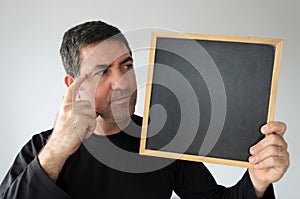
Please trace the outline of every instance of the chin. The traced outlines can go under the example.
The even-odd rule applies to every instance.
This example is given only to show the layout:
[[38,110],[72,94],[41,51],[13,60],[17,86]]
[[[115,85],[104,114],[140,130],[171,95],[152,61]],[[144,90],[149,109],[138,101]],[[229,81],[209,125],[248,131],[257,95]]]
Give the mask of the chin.
[[129,122],[128,121],[131,117],[131,116],[135,111],[135,107],[133,106],[134,107],[129,107],[129,111],[128,108],[124,109],[120,108],[121,109],[114,109],[113,113],[111,113],[111,117],[108,117],[112,120],[111,121],[117,124],[123,125],[121,124],[125,123]]
[[133,113],[134,115],[135,110],[134,106],[133,108],[131,108],[128,110],[129,109],[125,110],[119,110],[118,112],[114,112],[113,117],[116,120],[121,121],[125,121],[132,116]]

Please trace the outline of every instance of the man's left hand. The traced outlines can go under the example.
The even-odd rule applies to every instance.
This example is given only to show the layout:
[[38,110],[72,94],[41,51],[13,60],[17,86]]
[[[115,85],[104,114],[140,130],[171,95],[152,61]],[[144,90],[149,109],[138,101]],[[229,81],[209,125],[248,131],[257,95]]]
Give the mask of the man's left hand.
[[256,193],[258,197],[262,197],[266,189],[270,184],[279,180],[283,176],[287,169],[289,165],[289,154],[287,150],[287,144],[283,137],[286,130],[286,125],[281,122],[269,122],[261,128],[261,133],[267,135],[265,138],[250,148],[250,154],[253,155],[249,157],[249,162],[255,167],[248,170],[253,185]]

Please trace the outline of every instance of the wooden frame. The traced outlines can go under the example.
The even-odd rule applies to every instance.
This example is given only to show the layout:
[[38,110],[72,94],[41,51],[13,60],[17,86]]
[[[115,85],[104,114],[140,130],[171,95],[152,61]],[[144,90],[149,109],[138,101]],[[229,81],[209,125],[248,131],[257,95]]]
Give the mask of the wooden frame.
[[[269,97],[266,122],[272,121],[274,119],[274,115],[277,89],[279,72],[283,41],[282,39],[262,38],[250,37],[217,35],[197,34],[186,34],[170,32],[153,32],[152,36],[150,54],[149,59],[148,78],[147,82],[143,121],[142,132],[140,147],[140,154],[145,155],[168,158],[187,160],[191,161],[204,162],[228,165],[246,167],[252,168],[252,165],[246,160],[239,160],[232,158],[226,158],[215,156],[204,156],[196,154],[190,154],[185,151],[181,152],[167,151],[162,151],[158,149],[152,149],[151,147],[147,147],[148,137],[149,119],[151,103],[151,99],[153,86],[153,77],[155,76],[154,71],[156,60],[157,47],[159,39],[170,39],[170,41],[180,39],[189,40],[215,42],[222,44],[236,44],[245,44],[245,48],[249,44],[261,44],[274,47],[274,56],[272,70],[272,74],[269,79],[270,83],[270,90],[266,93]],[[245,146],[245,149],[249,149],[250,146]],[[228,96],[229,100],[230,96]]]

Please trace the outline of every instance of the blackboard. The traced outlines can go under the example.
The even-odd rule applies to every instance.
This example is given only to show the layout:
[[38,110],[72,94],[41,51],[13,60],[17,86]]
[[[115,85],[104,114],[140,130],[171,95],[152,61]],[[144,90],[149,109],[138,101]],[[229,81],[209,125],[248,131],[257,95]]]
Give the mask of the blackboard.
[[196,34],[189,34],[166,32],[153,32],[149,60],[148,78],[147,82],[140,154],[162,157],[222,164],[246,167],[252,167],[248,162],[249,148],[263,138],[260,129],[263,124],[273,120],[278,80],[279,67],[283,42],[281,39],[231,36]]

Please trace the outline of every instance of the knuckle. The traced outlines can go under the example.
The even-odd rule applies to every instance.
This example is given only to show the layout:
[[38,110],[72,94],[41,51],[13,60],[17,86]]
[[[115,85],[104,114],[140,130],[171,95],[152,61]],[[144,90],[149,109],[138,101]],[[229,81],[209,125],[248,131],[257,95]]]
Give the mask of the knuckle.
[[285,149],[281,147],[279,147],[278,152],[278,154],[282,156],[283,155],[285,154]]
[[69,103],[63,103],[62,105],[62,109],[64,112],[68,112],[72,107],[73,106]]
[[269,159],[270,166],[271,165],[275,165],[276,163],[277,158],[273,156],[272,155]]
[[282,143],[282,147],[286,150],[288,149],[288,143],[283,139]]
[[278,131],[279,133],[283,135],[287,129],[287,125],[283,122],[279,121],[275,122],[272,122],[271,126],[272,124],[272,129],[274,129],[274,131]]
[[286,131],[287,130],[287,126],[284,122],[280,122],[280,123],[282,126],[283,131]]
[[276,143],[277,139],[278,139],[276,135],[274,134],[270,134],[272,135],[268,135],[268,139],[271,144]]
[[269,152],[270,155],[276,155],[280,153],[280,149],[277,147],[270,147]]
[[290,155],[291,154],[287,151],[286,150],[286,155],[289,160]]

